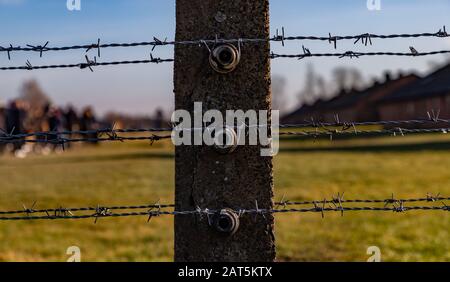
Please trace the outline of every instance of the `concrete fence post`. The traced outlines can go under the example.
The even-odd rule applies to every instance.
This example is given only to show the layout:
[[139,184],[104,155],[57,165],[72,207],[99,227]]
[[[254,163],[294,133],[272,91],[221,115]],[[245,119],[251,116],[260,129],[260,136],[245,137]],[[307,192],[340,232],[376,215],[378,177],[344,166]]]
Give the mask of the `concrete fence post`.
[[[209,146],[189,146],[183,145],[176,148],[176,183],[175,200],[177,210],[194,210],[198,207],[219,210],[226,209],[255,209],[256,203],[260,209],[273,209],[273,169],[271,157],[261,157],[261,146],[240,146],[231,154],[221,154]],[[176,109],[188,110],[193,116],[195,102],[203,102],[203,112],[214,109],[223,112],[227,110],[271,110],[270,47],[269,42],[258,43],[246,43],[241,46],[241,56],[240,63],[234,71],[226,74],[216,72],[210,65],[208,48],[195,45],[176,45],[175,50],[174,83]],[[239,229],[232,235],[226,235],[211,227],[206,218],[202,220],[195,216],[175,216],[175,261],[184,262],[192,261],[197,262],[267,262],[275,260],[275,248],[273,228],[274,220],[272,215],[254,216],[246,215],[240,218]],[[176,0],[176,41],[220,38],[224,39],[245,38],[269,38],[269,0]]]

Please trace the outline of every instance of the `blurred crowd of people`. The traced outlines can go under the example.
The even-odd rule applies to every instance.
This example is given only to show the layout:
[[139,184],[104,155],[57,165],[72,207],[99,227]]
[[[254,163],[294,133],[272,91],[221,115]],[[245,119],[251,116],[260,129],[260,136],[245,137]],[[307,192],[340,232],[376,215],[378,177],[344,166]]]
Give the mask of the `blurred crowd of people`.
[[[10,134],[14,135],[32,132],[41,132],[82,131],[98,129],[99,125],[91,107],[87,107],[79,112],[72,105],[62,108],[48,103],[41,107],[31,106],[28,102],[18,99],[10,102],[6,105],[0,105],[0,135],[4,136]],[[48,154],[62,150],[61,146],[44,142],[31,143],[19,141],[9,144],[0,144],[0,152],[13,153],[16,157],[25,158],[29,153]],[[40,138],[49,140],[58,138],[55,136],[50,135],[39,137],[29,137],[35,140]],[[68,138],[73,136],[64,136]],[[67,144],[66,148],[71,145]]]

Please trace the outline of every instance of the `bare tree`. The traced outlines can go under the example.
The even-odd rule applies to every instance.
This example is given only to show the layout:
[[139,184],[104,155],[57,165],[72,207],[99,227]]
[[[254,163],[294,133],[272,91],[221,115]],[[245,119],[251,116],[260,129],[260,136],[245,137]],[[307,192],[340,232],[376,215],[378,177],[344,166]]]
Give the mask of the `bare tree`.
[[[329,94],[329,92],[326,80],[323,77],[319,76],[316,81],[317,89],[318,93],[324,97],[328,96]],[[316,97],[319,98],[321,97]]]
[[316,73],[312,64],[308,64],[307,69],[304,86],[304,89],[300,92],[298,97],[301,105],[306,103],[310,104],[319,98],[325,96],[327,96],[326,85],[325,79]]
[[35,80],[29,80],[31,81],[26,81],[23,85],[20,92],[20,99],[28,103],[30,108],[33,109],[40,109],[44,107],[50,103],[51,102],[49,98],[41,88],[37,81]]
[[286,109],[287,103],[286,99],[285,94],[286,79],[283,77],[279,75],[273,75],[272,78],[272,107],[274,110],[278,110],[283,113]]
[[358,89],[359,90],[366,86],[366,82],[361,72],[357,68],[340,67],[333,69],[331,82],[326,80],[315,72],[313,65],[308,64],[303,90],[299,94],[298,98],[299,98],[300,105],[307,104],[311,104],[321,98],[324,99],[328,98],[344,90]]
[[362,89],[365,85],[365,81],[361,72],[357,68],[338,67],[333,70],[333,74],[335,86],[336,91],[356,89]]

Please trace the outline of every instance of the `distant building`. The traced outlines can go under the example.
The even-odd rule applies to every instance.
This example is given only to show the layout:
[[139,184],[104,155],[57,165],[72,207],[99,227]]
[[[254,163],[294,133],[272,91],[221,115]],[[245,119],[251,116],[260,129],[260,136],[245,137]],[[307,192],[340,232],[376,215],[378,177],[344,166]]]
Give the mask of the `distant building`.
[[439,118],[450,119],[450,64],[423,78],[416,80],[397,91],[383,97],[378,104],[378,109],[381,120],[403,120],[423,118],[428,118],[427,112],[434,110],[435,114],[439,113]]
[[419,77],[413,74],[405,76],[401,75],[396,79],[392,79],[390,74],[386,73],[384,83],[375,82],[371,87],[364,90],[354,90],[347,92],[343,91],[335,97],[329,100],[319,100],[312,105],[305,105],[283,118],[283,123],[301,123],[312,120],[324,122],[334,122],[337,115],[340,121],[347,122],[376,121],[382,118],[379,110],[377,107],[379,102],[386,97],[391,95],[400,89],[413,82],[419,80]]

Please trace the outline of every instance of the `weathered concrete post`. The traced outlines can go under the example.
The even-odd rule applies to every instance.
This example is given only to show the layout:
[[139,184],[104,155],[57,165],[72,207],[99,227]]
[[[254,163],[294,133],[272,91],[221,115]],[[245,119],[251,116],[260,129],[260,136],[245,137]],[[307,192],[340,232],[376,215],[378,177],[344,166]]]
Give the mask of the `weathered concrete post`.
[[[177,146],[176,151],[176,210],[194,210],[198,207],[221,210],[225,208],[236,209],[254,209],[256,200],[260,209],[272,209],[273,188],[272,157],[261,157],[260,146],[241,146],[231,154],[219,154],[213,147],[205,146]],[[194,102],[203,102],[203,111],[214,109],[222,111],[231,110],[271,110],[270,85],[270,43],[246,43],[241,46],[241,62],[232,73],[221,74],[213,70],[209,63],[209,53],[206,47],[191,45],[177,45],[175,49],[175,65],[174,76],[176,108],[194,112]],[[201,221],[193,216],[175,216],[175,260],[180,262],[193,261],[198,262],[207,261],[266,262],[275,260],[275,250],[273,230],[273,215],[255,216],[246,215],[241,218],[239,230],[232,237],[222,234],[210,226],[205,218]],[[176,40],[181,41],[219,38],[223,39],[246,38],[269,38],[269,0],[176,0]]]

